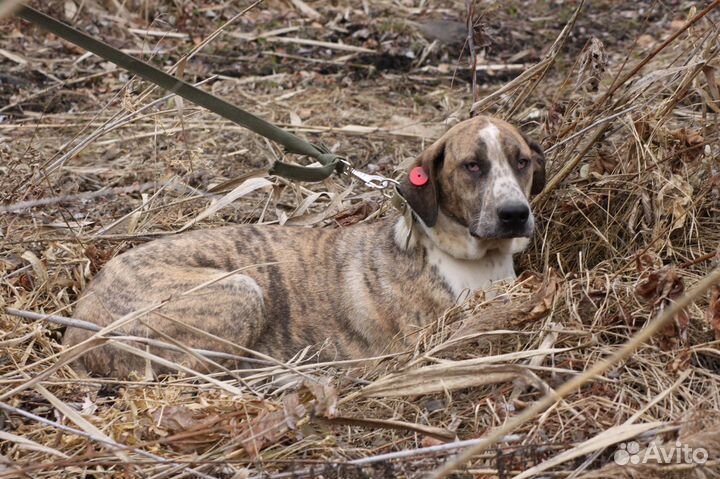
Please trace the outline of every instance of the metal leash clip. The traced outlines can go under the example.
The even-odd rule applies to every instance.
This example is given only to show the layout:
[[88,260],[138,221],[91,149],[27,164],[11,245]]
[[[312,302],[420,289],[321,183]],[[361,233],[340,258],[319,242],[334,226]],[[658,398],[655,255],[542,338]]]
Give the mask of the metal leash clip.
[[342,161],[345,165],[344,171],[348,176],[352,176],[363,182],[367,187],[378,190],[385,190],[399,184],[396,180],[388,178],[382,175],[370,174],[363,172],[352,167],[348,161],[343,159]]

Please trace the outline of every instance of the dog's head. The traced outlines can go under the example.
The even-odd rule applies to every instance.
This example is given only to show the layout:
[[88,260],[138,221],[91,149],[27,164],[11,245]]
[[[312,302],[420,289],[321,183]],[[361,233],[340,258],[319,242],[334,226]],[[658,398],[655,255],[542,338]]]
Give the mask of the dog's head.
[[400,191],[419,219],[429,237],[440,247],[453,256],[466,259],[476,259],[485,255],[488,250],[496,249],[515,252],[524,248],[533,231],[534,221],[527,198],[542,191],[545,183],[545,161],[542,148],[505,121],[489,117],[476,117],[455,125],[419,156],[401,182]]

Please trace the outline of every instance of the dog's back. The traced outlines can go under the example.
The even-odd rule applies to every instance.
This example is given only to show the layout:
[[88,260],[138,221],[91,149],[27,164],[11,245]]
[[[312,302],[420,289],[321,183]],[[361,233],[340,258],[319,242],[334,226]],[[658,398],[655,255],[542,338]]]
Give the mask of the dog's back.
[[[341,359],[366,357],[384,352],[394,338],[403,345],[403,338],[438,316],[453,298],[445,286],[434,281],[422,256],[398,249],[394,240],[393,217],[371,227],[360,225],[335,230],[246,225],[192,232],[151,242],[133,249],[109,261],[83,294],[74,312],[75,317],[105,326],[122,317],[168,300],[160,309],[143,315],[117,330],[123,334],[166,340],[167,335],[185,346],[244,355],[235,345],[251,348],[278,359],[288,359],[307,345],[319,345],[329,338],[332,343],[325,351],[325,357]],[[144,359],[116,352],[105,346],[86,354],[81,361],[90,371],[125,376],[131,371],[143,370]],[[66,345],[76,344],[93,333],[78,329],[69,329],[64,340]],[[152,351],[173,360],[187,362],[188,354],[163,351]]]

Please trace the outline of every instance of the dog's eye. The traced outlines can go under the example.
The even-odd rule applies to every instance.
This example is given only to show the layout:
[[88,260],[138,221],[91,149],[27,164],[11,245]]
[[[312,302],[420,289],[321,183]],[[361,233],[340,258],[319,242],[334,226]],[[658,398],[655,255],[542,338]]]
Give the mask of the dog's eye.
[[472,161],[470,162],[465,162],[464,166],[466,170],[472,173],[479,173],[481,170],[480,164],[478,162]]
[[528,167],[530,163],[529,159],[525,157],[520,157],[517,161],[517,168],[521,170],[522,170]]

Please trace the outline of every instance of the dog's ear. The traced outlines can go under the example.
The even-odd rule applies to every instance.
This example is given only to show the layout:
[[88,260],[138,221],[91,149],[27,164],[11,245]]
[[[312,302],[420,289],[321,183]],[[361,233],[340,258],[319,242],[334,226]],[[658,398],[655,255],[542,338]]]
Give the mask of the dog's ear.
[[416,215],[421,219],[426,226],[433,227],[437,220],[439,195],[438,174],[444,160],[445,144],[441,141],[437,141],[420,154],[400,182],[399,188],[400,192]]
[[545,157],[543,149],[541,145],[523,133],[522,134],[523,138],[530,148],[532,152],[533,174],[531,189],[531,195],[537,195],[542,191],[546,182],[545,161]]

